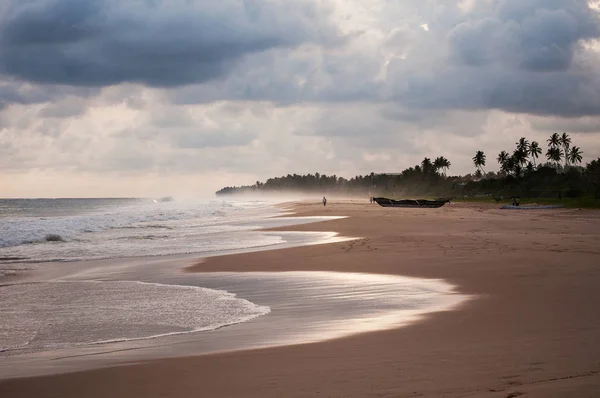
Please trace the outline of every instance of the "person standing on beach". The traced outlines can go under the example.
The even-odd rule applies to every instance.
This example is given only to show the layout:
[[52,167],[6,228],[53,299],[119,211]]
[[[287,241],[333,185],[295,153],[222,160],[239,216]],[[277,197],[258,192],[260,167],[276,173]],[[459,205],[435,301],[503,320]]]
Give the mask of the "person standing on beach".
[[322,200],[324,206],[326,206],[327,200],[325,196],[324,196]]

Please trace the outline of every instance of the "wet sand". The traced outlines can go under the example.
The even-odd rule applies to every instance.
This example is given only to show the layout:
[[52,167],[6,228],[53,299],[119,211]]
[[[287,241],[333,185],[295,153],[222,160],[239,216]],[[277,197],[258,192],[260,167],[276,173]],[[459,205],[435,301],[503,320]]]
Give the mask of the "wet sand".
[[458,287],[459,292],[477,297],[455,311],[440,312],[410,326],[392,330],[369,333],[318,343],[182,358],[156,360],[145,363],[69,374],[0,382],[0,397],[104,397],[156,397],[161,396],[256,397],[327,396],[333,397],[484,396],[594,397],[600,390],[600,318],[598,308],[600,301],[600,212],[569,210],[510,211],[496,209],[492,206],[452,204],[439,209],[386,209],[375,205],[330,202],[327,206],[299,203],[295,208],[299,215],[344,215],[350,218],[297,226],[292,229],[304,231],[336,231],[345,236],[361,236],[355,241],[209,258],[190,268],[194,272],[221,271],[332,271],[378,273],[444,279]]

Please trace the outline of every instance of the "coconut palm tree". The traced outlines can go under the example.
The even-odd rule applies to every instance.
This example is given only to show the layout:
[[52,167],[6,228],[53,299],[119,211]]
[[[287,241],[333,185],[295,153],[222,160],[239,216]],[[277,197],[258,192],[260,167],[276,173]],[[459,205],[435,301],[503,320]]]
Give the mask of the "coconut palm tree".
[[513,173],[515,165],[517,164],[512,156],[508,156],[508,153],[506,159],[502,162],[501,166],[501,170],[507,174]]
[[500,152],[497,158],[498,163],[501,165],[502,165],[508,160],[509,156],[509,154],[505,151],[504,150]]
[[578,146],[573,146],[568,154],[568,156],[566,156],[572,164],[576,164],[581,163],[582,159],[582,155],[583,153]]
[[564,152],[565,156],[565,166],[568,166],[569,161],[569,157],[568,155],[571,142],[571,138],[568,136],[566,132],[564,132],[560,138],[560,143],[563,147]]
[[444,172],[444,176],[446,175],[447,169],[448,171],[451,166],[451,162],[447,159],[448,158],[442,157],[443,161],[442,166]]
[[516,162],[515,161],[513,168],[514,175],[517,177],[520,177],[522,173],[523,169],[522,165],[520,163]]
[[451,164],[448,159],[442,156],[435,159],[433,164],[434,168],[436,171],[441,169],[444,176],[446,176],[446,170],[450,168]]
[[483,166],[487,165],[486,164],[486,156],[483,151],[478,150],[480,151],[477,151],[475,156],[472,158],[473,162],[477,169],[481,171],[481,173],[484,173]]
[[529,143],[525,137],[521,137],[517,143],[516,142],[517,148],[517,150],[521,152],[527,156],[529,153],[530,144]]
[[534,168],[536,165],[536,158],[537,158],[542,154],[542,150],[539,146],[539,145],[536,141],[532,141],[529,147],[529,154],[531,157],[533,162]]
[[559,147],[561,144],[561,138],[559,134],[557,133],[553,133],[547,141],[549,147],[553,148],[555,147]]
[[521,166],[527,163],[527,157],[526,152],[522,151],[523,150],[516,149],[513,154],[512,157],[514,159],[515,163],[519,164]]
[[440,170],[442,169],[442,157],[438,157],[434,160],[433,165],[433,167],[436,173]]
[[558,167],[563,156],[563,153],[560,147],[551,147],[547,150],[546,154],[546,158],[547,156],[548,160],[554,162],[556,165]]
[[430,158],[425,157],[421,163],[421,167],[424,174],[428,175],[432,173],[435,169],[434,170],[434,165],[431,160]]

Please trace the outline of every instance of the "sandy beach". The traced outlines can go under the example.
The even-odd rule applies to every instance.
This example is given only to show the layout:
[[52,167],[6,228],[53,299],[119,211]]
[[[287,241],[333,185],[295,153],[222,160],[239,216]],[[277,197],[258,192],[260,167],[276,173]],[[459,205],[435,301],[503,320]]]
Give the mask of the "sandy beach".
[[407,327],[364,334],[318,343],[190,357],[165,359],[76,373],[0,381],[0,397],[305,397],[410,397],[414,396],[447,397],[483,396],[498,397],[596,397],[600,392],[600,248],[600,212],[573,210],[499,210],[495,205],[449,204],[440,209],[390,209],[367,203],[344,203],[331,200],[328,205],[299,203],[293,206],[299,216],[349,216],[342,219],[284,228],[299,231],[335,231],[344,236],[361,237],[354,241],[214,257],[198,261],[188,272],[237,271],[330,271],[390,274],[446,280],[472,299],[455,310],[437,313]]

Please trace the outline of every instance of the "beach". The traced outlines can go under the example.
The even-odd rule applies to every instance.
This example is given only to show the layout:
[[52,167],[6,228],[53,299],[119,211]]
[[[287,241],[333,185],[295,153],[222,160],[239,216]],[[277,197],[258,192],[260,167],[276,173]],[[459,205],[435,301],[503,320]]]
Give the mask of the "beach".
[[334,231],[343,236],[359,238],[351,241],[213,257],[195,261],[186,272],[252,272],[329,271],[394,275],[445,280],[470,299],[453,310],[435,313],[408,326],[308,344],[155,360],[82,372],[0,381],[0,397],[190,397],[278,397],[315,396],[334,397],[485,396],[594,397],[600,390],[600,318],[597,313],[600,300],[600,212],[573,210],[499,210],[495,204],[449,204],[439,209],[404,209],[384,208],[368,203],[339,201],[332,199],[325,208],[321,203],[295,203],[292,210],[299,216],[348,216],[323,222],[282,227],[286,231]]

